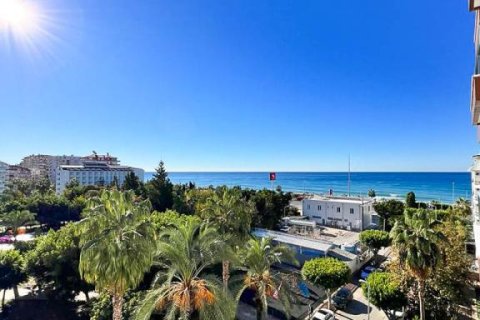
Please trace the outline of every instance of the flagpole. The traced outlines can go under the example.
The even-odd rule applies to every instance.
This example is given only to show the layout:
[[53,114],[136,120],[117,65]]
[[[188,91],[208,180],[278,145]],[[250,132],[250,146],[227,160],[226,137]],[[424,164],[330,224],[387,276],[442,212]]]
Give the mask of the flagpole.
[[350,154],[348,156],[348,195],[350,198],[350,184],[351,182],[350,183],[351,175],[350,177],[351,172],[349,171],[351,171]]

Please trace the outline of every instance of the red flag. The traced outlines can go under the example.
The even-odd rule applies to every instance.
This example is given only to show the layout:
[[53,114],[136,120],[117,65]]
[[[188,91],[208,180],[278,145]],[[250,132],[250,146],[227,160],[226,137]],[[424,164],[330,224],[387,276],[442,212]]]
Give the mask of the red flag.
[[270,172],[269,177],[270,181],[275,181],[276,179],[276,173],[274,172]]

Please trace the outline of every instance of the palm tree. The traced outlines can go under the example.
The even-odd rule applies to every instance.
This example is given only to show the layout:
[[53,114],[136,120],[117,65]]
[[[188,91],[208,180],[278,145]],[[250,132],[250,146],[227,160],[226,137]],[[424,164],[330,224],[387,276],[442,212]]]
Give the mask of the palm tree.
[[165,319],[189,319],[193,318],[208,319],[233,319],[235,308],[233,301],[222,289],[221,280],[207,273],[207,269],[220,263],[225,252],[225,243],[214,228],[190,219],[186,224],[167,229],[159,236],[158,247],[158,254],[155,261],[161,268],[156,277],[152,286],[143,302],[139,307],[135,316],[137,320],[148,320],[154,311],[163,311]]
[[[247,240],[249,236],[253,214],[255,210],[253,203],[244,199],[238,190],[225,188],[222,188],[207,199],[203,209],[199,212],[199,216],[206,221],[213,224],[218,230],[220,234],[230,245],[235,246]],[[228,288],[228,282],[230,275],[230,260],[224,260],[222,263],[222,278],[225,290]]]
[[106,290],[112,298],[113,312],[113,319],[118,320],[122,318],[123,297],[126,291],[136,287],[143,278],[145,272],[150,269],[155,251],[155,236],[154,231],[148,219],[152,207],[148,201],[134,202],[135,196],[133,191],[122,192],[115,190],[110,191],[106,190],[101,193],[100,197],[95,197],[90,199],[84,212],[85,216],[79,223],[81,233],[80,237],[81,249],[79,268],[81,277],[90,283],[95,284],[97,290]]
[[13,211],[0,215],[0,225],[1,225],[7,228],[11,228],[14,236],[15,241],[18,233],[18,228],[26,225],[30,225],[36,223],[35,217],[36,215],[27,210],[16,210],[18,211]]
[[244,291],[248,289],[255,291],[255,301],[257,313],[257,320],[265,319],[268,307],[268,299],[271,298],[279,299],[284,308],[288,316],[288,314],[292,300],[292,291],[287,281],[284,281],[280,272],[276,271],[271,268],[272,264],[285,262],[293,264],[298,264],[293,251],[285,245],[272,245],[272,238],[252,238],[247,242],[245,250],[242,253],[242,266],[239,270],[243,270],[245,274],[238,277],[234,283],[240,282],[240,289],[237,295],[237,300],[239,300]]
[[470,201],[460,197],[461,198],[457,199],[453,206],[453,209],[460,213],[461,216],[467,218],[465,217],[470,217],[471,213],[471,206]]
[[436,230],[436,226],[441,223],[435,217],[434,212],[421,209],[417,210],[413,209],[407,209],[404,214],[404,219],[397,220],[390,233],[394,249],[396,249],[399,255],[400,262],[413,275],[417,282],[419,303],[420,307],[420,316],[421,320],[425,320],[425,308],[424,304],[425,288],[425,283],[431,271],[436,268],[443,255],[439,243],[445,239],[442,233]]

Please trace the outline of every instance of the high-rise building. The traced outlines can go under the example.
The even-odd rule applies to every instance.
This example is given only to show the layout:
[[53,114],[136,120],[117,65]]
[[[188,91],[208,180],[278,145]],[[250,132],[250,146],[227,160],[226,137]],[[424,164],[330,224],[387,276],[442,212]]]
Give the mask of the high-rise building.
[[16,165],[10,165],[7,170],[7,174],[6,179],[7,182],[10,181],[17,179],[25,180],[30,179],[34,176],[32,176],[32,171],[29,169],[22,166]]
[[0,161],[0,194],[2,194],[5,189],[7,180],[7,171],[9,167],[9,165],[8,164]]
[[33,177],[39,178],[42,177],[48,177],[50,170],[50,163],[52,156],[39,154],[37,155],[31,155],[23,158],[19,165],[20,166],[29,169]]
[[[471,81],[471,102],[470,107],[473,125],[477,127],[477,135],[480,139],[479,131],[480,119],[480,47],[480,0],[469,0],[469,10],[475,12],[474,39],[473,37],[475,56],[474,72]],[[473,156],[473,164],[471,168],[472,196],[471,204],[472,208],[473,229],[475,238],[476,258],[480,263],[480,155]]]
[[81,185],[110,185],[116,180],[120,186],[124,183],[125,177],[128,173],[133,172],[142,182],[144,178],[144,170],[127,166],[111,165],[105,162],[99,161],[85,161],[80,165],[62,165],[57,168],[56,173],[56,181],[55,185],[57,194],[62,193],[69,182],[76,180]]

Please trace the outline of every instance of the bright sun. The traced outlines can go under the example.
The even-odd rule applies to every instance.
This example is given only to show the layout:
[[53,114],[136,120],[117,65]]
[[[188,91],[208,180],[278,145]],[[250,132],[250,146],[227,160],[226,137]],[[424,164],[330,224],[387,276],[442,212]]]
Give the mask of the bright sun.
[[30,32],[37,27],[37,13],[35,9],[31,4],[26,1],[22,0],[0,0],[0,29],[10,29],[14,33],[19,33],[26,34]]

